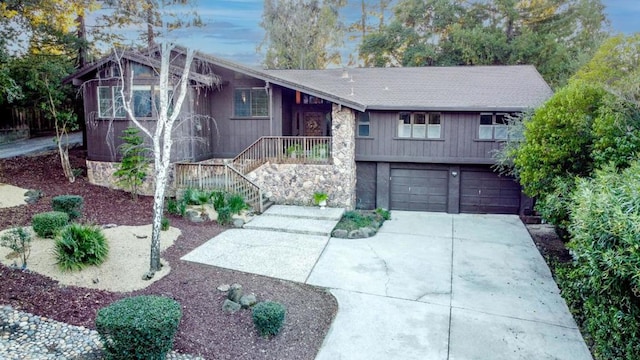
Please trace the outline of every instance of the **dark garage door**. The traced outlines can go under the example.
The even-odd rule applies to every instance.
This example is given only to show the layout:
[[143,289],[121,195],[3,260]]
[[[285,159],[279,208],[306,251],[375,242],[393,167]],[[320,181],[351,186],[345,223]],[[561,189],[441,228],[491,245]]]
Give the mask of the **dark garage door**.
[[461,171],[460,188],[460,211],[466,213],[518,214],[519,210],[521,193],[519,184],[510,177],[502,176],[488,170],[471,171],[467,170]]
[[391,169],[390,200],[390,209],[395,210],[434,211],[443,212],[447,211],[448,170],[428,170],[406,169]]

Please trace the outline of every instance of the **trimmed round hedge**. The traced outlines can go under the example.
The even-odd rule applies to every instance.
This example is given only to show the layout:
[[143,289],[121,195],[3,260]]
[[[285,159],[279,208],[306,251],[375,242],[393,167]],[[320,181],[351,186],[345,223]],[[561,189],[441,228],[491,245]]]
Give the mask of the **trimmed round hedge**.
[[277,302],[265,301],[267,302],[261,302],[254,306],[252,314],[253,321],[259,334],[265,337],[277,335],[280,331],[284,322],[286,311],[285,306]]
[[36,214],[32,217],[32,226],[34,231],[39,237],[46,238],[54,238],[58,231],[68,224],[70,219],[68,214],[64,212],[56,211],[50,211],[52,212],[47,212]]
[[96,328],[104,345],[104,354],[107,359],[164,359],[173,346],[174,337],[177,331],[182,314],[180,304],[174,300],[166,297],[148,295],[125,298],[97,311]]

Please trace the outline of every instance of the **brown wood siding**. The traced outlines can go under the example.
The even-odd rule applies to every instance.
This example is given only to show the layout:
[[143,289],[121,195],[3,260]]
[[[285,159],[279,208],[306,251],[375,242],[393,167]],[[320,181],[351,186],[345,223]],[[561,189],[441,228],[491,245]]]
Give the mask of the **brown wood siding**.
[[[260,118],[234,118],[233,100],[234,90],[238,87],[265,87],[265,82],[261,80],[244,76],[227,69],[219,67],[215,67],[213,71],[221,77],[223,84],[221,88],[213,94],[209,100],[211,105],[211,113],[217,124],[220,136],[219,141],[215,147],[214,154],[215,157],[226,158],[233,157],[245,149],[261,136],[267,136],[271,134],[271,123],[268,117]],[[274,116],[282,116],[274,112]]]
[[356,138],[356,160],[365,161],[414,162],[430,163],[489,164],[493,163],[490,151],[500,148],[501,143],[494,141],[477,141],[477,135],[479,124],[479,113],[455,112],[441,112],[441,125],[442,139],[432,140],[397,139],[397,126],[398,112],[370,112],[370,138]]

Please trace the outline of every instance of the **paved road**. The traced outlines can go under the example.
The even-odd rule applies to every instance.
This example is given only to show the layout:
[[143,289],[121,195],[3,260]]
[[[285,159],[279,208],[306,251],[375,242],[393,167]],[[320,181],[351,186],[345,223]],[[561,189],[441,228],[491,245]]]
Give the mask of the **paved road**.
[[[57,146],[55,142],[55,136],[48,136],[44,137],[39,137],[6,144],[0,145],[0,158],[9,158],[27,155],[32,155],[57,149]],[[68,140],[70,147],[78,146],[82,144],[82,132],[77,132],[69,135]]]

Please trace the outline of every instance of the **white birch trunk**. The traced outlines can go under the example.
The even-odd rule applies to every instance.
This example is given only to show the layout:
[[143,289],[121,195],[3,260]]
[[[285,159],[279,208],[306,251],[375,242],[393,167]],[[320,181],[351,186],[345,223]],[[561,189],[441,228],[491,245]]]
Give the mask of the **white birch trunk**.
[[[176,87],[170,79],[170,69],[171,52],[175,45],[163,42],[160,46],[161,52],[161,65],[159,71],[159,105],[157,109],[157,118],[156,127],[153,133],[136,119],[132,106],[132,91],[129,85],[129,97],[125,97],[123,85],[122,94],[124,100],[124,107],[133,123],[145,134],[151,138],[154,158],[154,175],[155,183],[150,256],[150,269],[146,277],[149,278],[161,268],[160,259],[161,223],[163,215],[165,191],[167,184],[172,144],[172,131],[180,112],[188,90],[189,79],[188,75],[194,54],[194,50],[187,50],[184,68]],[[173,91],[173,112],[169,114],[170,105],[172,100],[169,96],[169,91]],[[133,84],[132,73],[129,79],[129,84]]]

